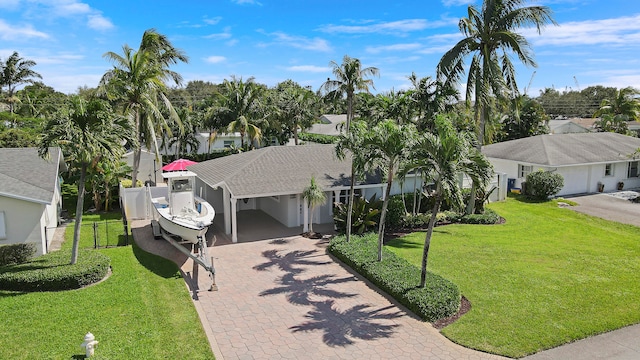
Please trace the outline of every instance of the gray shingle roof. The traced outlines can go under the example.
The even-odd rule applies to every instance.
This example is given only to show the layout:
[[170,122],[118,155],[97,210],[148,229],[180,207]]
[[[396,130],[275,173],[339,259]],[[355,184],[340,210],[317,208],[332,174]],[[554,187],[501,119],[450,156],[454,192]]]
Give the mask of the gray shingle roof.
[[[293,194],[301,193],[310,183],[311,176],[315,176],[319,186],[326,190],[336,187],[349,186],[351,168],[349,155],[343,162],[335,157],[335,145],[301,145],[299,146],[273,146],[211,160],[189,166],[188,170],[195,172],[201,180],[211,186],[219,186],[223,183],[227,184],[232,195],[237,198],[261,196]],[[378,178],[368,179],[367,183],[375,183],[379,182]]]
[[498,143],[484,146],[482,150],[483,154],[490,158],[504,159],[545,166],[563,166],[594,163],[601,163],[621,161],[628,161],[631,154],[640,147],[640,139],[634,137],[613,133],[574,133],[566,134],[542,135]]
[[48,204],[52,201],[55,188],[56,180],[59,174],[59,169],[64,169],[65,165],[59,148],[49,148],[50,157],[46,160],[40,157],[36,148],[0,148],[0,195],[28,200],[35,202]]

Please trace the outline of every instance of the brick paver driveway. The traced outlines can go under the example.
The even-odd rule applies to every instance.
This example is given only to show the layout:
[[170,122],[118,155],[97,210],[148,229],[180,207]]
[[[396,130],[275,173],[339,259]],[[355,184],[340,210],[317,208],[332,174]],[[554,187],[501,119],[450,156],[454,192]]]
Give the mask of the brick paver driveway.
[[[326,242],[298,237],[213,246],[210,250],[215,259],[218,292],[200,291],[194,300],[209,336],[214,342],[213,346],[217,359],[483,359],[496,359],[500,357],[467,349],[450,342],[428,323],[424,323],[400,308],[333,260],[325,253]],[[201,270],[199,284],[204,288],[210,283]],[[182,270],[191,269],[186,262]]]

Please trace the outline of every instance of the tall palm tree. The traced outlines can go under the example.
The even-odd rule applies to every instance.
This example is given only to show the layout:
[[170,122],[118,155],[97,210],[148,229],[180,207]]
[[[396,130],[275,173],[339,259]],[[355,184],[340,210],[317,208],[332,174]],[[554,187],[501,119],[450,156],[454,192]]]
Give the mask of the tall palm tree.
[[424,244],[422,262],[420,287],[425,287],[427,262],[430,244],[434,226],[442,202],[446,200],[455,208],[459,209],[463,207],[463,197],[458,182],[458,176],[462,173],[470,177],[472,181],[476,186],[485,188],[490,180],[493,171],[490,162],[474,146],[474,138],[467,132],[458,132],[447,118],[438,115],[435,122],[435,128],[433,133],[426,132],[420,136],[409,157],[411,161],[404,168],[403,173],[418,168],[427,170],[430,177],[435,182],[434,202]]
[[228,120],[228,124],[225,130],[231,132],[240,132],[241,136],[241,144],[244,149],[244,136],[248,135],[251,140],[260,140],[262,136],[262,131],[258,125],[262,119],[262,98],[264,91],[264,87],[256,83],[253,77],[248,78],[245,82],[242,78],[237,78],[233,75],[230,81],[225,79],[220,90],[220,103],[222,108],[217,111]]
[[614,99],[603,99],[598,110],[594,113],[593,117],[599,117],[606,114],[610,114],[624,121],[636,121],[640,115],[640,103],[637,98],[640,92],[632,87],[627,87],[619,90],[617,92]]
[[384,120],[365,133],[360,152],[362,152],[364,159],[364,167],[371,172],[380,169],[386,174],[386,186],[379,225],[378,236],[378,261],[382,260],[382,250],[384,235],[385,221],[392,184],[399,166],[401,162],[405,160],[409,150],[413,145],[416,133],[415,126],[411,124],[398,125],[394,120]]
[[71,99],[71,105],[68,110],[64,110],[54,118],[48,121],[45,126],[39,147],[40,156],[46,157],[50,146],[59,146],[67,156],[67,162],[74,168],[80,170],[80,176],[78,182],[78,194],[71,260],[71,264],[77,263],[77,257],[85,191],[85,181],[88,168],[103,158],[120,159],[124,152],[123,141],[135,144],[137,139],[132,135],[132,124],[128,118],[120,116],[115,116],[107,103],[101,100],[95,99],[88,101],[76,96]]
[[31,68],[36,65],[36,62],[32,60],[26,60],[20,57],[18,53],[14,51],[12,55],[7,58],[5,62],[0,64],[0,90],[5,87],[7,88],[7,95],[6,99],[9,104],[10,113],[14,113],[14,103],[18,101],[14,94],[16,86],[25,83],[34,83],[33,78],[42,78],[42,76]]
[[[363,68],[359,59],[344,55],[342,65],[332,60],[330,63],[335,80],[328,78],[326,82],[321,85],[320,90],[326,93],[327,97],[331,97],[335,98],[345,96],[347,100],[347,111],[346,132],[349,133],[354,112],[354,97],[357,92],[369,92],[369,87],[375,88],[372,80],[366,77],[379,75],[379,70],[375,67],[369,67]],[[354,193],[355,175],[353,162],[351,168],[351,180],[347,218],[347,227],[346,238],[348,242],[350,238],[352,218]]]
[[317,108],[316,95],[311,90],[304,88],[290,80],[278,84],[272,92],[272,105],[270,111],[270,122],[278,124],[288,133],[293,133],[295,146],[299,144],[298,131],[300,129],[304,130],[310,127],[317,115],[314,110]]
[[309,232],[312,236],[314,234],[313,227],[313,218],[314,212],[316,207],[325,203],[327,198],[325,193],[318,185],[314,177],[312,175],[310,186],[304,189],[303,193],[303,197],[307,202],[310,209],[310,213]]
[[[143,35],[139,49],[135,51],[127,45],[122,46],[123,54],[108,52],[102,56],[114,63],[114,68],[106,72],[101,79],[98,91],[98,95],[105,95],[111,99],[122,103],[125,114],[133,119],[135,126],[135,131],[140,144],[145,144],[149,150],[153,148],[157,156],[159,152],[157,141],[157,133],[162,131],[171,132],[163,110],[169,115],[169,119],[180,125],[180,119],[167,96],[168,89],[166,82],[170,81],[179,86],[182,79],[178,73],[171,70],[167,67],[180,61],[186,62],[187,58],[181,51],[173,47],[167,38],[151,29],[146,31]],[[141,153],[141,147],[136,147],[134,152],[132,176],[132,184],[136,186]]]
[[435,116],[452,110],[454,104],[458,101],[459,93],[456,89],[450,82],[446,83],[433,79],[429,76],[420,78],[413,72],[408,78],[412,85],[412,88],[408,90],[408,95],[412,98],[416,113],[418,129],[423,131],[432,129]]
[[[526,66],[536,66],[529,43],[526,38],[516,31],[523,27],[535,26],[538,32],[548,23],[555,24],[550,8],[543,6],[524,6],[528,0],[484,0],[480,9],[472,5],[468,6],[468,16],[459,20],[459,28],[465,37],[443,55],[437,66],[438,78],[457,84],[465,71],[465,58],[472,54],[466,85],[466,102],[469,107],[473,95],[478,140],[477,147],[479,150],[485,141],[485,124],[495,97],[504,97],[519,94],[515,77],[515,68],[510,57],[512,53]],[[473,212],[475,189],[473,187],[471,200],[467,209],[467,213]]]

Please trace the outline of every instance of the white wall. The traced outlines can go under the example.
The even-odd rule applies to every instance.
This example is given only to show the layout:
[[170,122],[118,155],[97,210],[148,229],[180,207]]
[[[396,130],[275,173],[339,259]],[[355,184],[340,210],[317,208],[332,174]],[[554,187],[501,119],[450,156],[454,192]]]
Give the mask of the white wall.
[[[217,134],[216,138],[209,148],[208,140],[209,142],[209,133],[199,133],[195,135],[199,142],[199,146],[196,153],[201,154],[205,154],[210,152],[210,150],[217,149],[223,149],[225,141],[233,141],[236,147],[241,147],[241,139],[239,133],[225,134]],[[171,155],[175,155],[176,151],[176,143],[172,146],[168,146],[165,148],[161,148],[160,151],[162,154]],[[188,148],[189,152],[191,152],[191,148]],[[246,135],[245,137],[245,143],[247,140]]]
[[[295,220],[295,216],[290,216],[290,205],[295,213],[296,204],[297,204],[296,200],[290,201],[289,195],[282,195],[277,197],[277,200],[272,197],[262,197],[256,199],[256,208],[266,213],[288,227],[298,226],[298,224]],[[241,199],[237,202],[240,203]]]
[[46,252],[45,235],[45,205],[37,203],[0,196],[0,211],[4,211],[6,239],[0,239],[0,245],[23,243],[34,243],[36,246],[36,255],[41,255]]

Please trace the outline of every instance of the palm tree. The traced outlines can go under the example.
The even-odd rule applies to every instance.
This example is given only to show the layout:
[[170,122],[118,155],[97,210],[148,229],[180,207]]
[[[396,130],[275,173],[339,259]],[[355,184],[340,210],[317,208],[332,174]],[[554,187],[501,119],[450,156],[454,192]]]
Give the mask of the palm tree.
[[[447,82],[458,83],[465,70],[464,61],[467,56],[472,55],[466,83],[466,102],[469,107],[473,95],[478,142],[476,146],[479,150],[485,141],[485,127],[494,97],[504,97],[505,92],[510,95],[518,95],[518,90],[515,78],[515,67],[510,58],[511,52],[526,66],[536,66],[530,46],[526,38],[515,31],[526,26],[536,26],[538,34],[547,23],[555,24],[550,8],[543,6],[524,6],[527,0],[484,0],[480,10],[471,4],[468,8],[468,17],[459,20],[459,28],[465,37],[443,55],[437,67],[438,79],[445,78]],[[475,194],[475,188],[472,188],[472,195],[466,213],[473,213]]]
[[600,117],[607,114],[610,114],[624,121],[636,121],[640,114],[640,103],[636,97],[640,95],[640,91],[631,87],[627,87],[617,91],[615,98],[613,100],[609,99],[603,99],[598,110],[594,113],[593,117]]
[[303,130],[310,127],[316,117],[314,110],[317,107],[315,94],[311,90],[304,88],[290,80],[278,84],[272,93],[273,95],[272,106],[270,112],[271,118],[270,122],[277,123],[288,133],[293,133],[295,146],[299,144],[298,133],[299,128]]
[[77,257],[85,191],[85,181],[88,168],[103,158],[114,159],[120,159],[124,152],[123,140],[135,144],[136,138],[132,136],[132,124],[127,117],[115,116],[106,102],[96,99],[88,101],[76,96],[71,99],[71,106],[49,121],[45,126],[39,147],[39,153],[43,157],[47,156],[49,147],[58,145],[67,156],[67,162],[80,171],[80,176],[78,182],[78,195],[71,261],[74,265],[77,261]]
[[407,164],[403,170],[405,173],[413,169],[421,168],[426,170],[435,184],[436,188],[433,195],[435,199],[426,235],[423,251],[420,287],[425,287],[427,261],[432,234],[438,212],[443,201],[449,202],[453,208],[458,209],[463,208],[463,198],[461,190],[458,184],[458,176],[462,173],[470,177],[475,186],[485,188],[489,181],[492,173],[491,163],[474,146],[474,140],[468,132],[457,132],[449,120],[443,116],[436,117],[434,133],[423,133],[413,148],[409,157],[412,161]]
[[26,60],[20,57],[18,53],[14,51],[12,55],[3,63],[0,63],[0,90],[5,87],[7,88],[7,95],[6,99],[9,104],[10,113],[14,113],[14,103],[20,100],[14,96],[16,86],[25,83],[34,83],[33,78],[43,78],[40,74],[31,69],[32,67],[36,65],[36,62],[32,60]]
[[[336,78],[334,81],[328,78],[326,82],[322,84],[320,89],[326,93],[328,97],[338,98],[346,95],[347,103],[347,111],[346,132],[349,133],[354,112],[354,95],[360,91],[369,92],[369,87],[375,88],[372,80],[365,78],[371,76],[378,76],[379,72],[378,68],[372,67],[363,68],[359,59],[344,55],[342,64],[340,65],[334,61],[329,62],[332,68],[332,72]],[[349,207],[347,215],[347,227],[346,238],[348,242],[350,238],[352,218],[355,177],[354,166],[352,162],[350,191],[349,198]]]
[[304,189],[303,193],[303,197],[307,202],[310,209],[309,235],[314,235],[313,226],[313,219],[314,211],[317,206],[322,205],[326,202],[326,195],[324,191],[319,187],[314,177],[312,175],[310,186]]
[[431,130],[433,127],[433,122],[436,115],[451,111],[454,104],[458,101],[459,93],[451,83],[444,83],[437,80],[433,80],[430,76],[419,78],[414,72],[408,77],[413,87],[408,91],[408,95],[413,99],[417,119],[416,124],[419,130]]
[[225,118],[229,119],[228,127],[224,130],[231,132],[240,132],[241,138],[241,145],[244,149],[244,136],[248,134],[251,141],[259,141],[262,136],[262,131],[257,124],[262,118],[260,115],[262,105],[261,100],[265,88],[255,83],[253,76],[244,81],[233,76],[230,81],[225,79],[223,83],[220,95],[222,98],[221,103],[223,108],[218,111],[223,113]]
[[364,167],[371,172],[380,169],[387,175],[386,185],[379,225],[378,236],[378,261],[382,260],[382,248],[383,244],[386,214],[393,180],[400,164],[406,158],[408,150],[413,146],[416,132],[413,124],[398,125],[394,120],[384,120],[366,132],[362,144],[360,151],[363,155],[364,159]]
[[[136,51],[124,44],[122,55],[112,52],[107,52],[102,56],[114,63],[114,68],[106,72],[101,79],[98,91],[98,95],[105,95],[109,98],[122,103],[125,114],[133,119],[135,126],[135,131],[140,144],[144,143],[149,149],[153,148],[158,155],[157,133],[162,130],[171,133],[167,120],[164,115],[162,109],[166,110],[170,119],[179,125],[181,121],[166,94],[168,90],[166,82],[171,81],[179,85],[182,79],[176,72],[169,70],[168,66],[187,59],[181,51],[174,48],[166,37],[151,29],[144,32],[139,49]],[[136,187],[141,151],[141,147],[136,147],[134,153],[132,179],[133,186]]]

